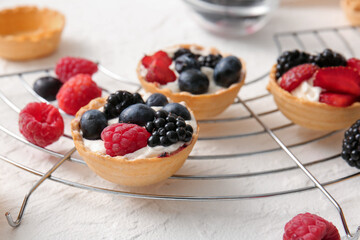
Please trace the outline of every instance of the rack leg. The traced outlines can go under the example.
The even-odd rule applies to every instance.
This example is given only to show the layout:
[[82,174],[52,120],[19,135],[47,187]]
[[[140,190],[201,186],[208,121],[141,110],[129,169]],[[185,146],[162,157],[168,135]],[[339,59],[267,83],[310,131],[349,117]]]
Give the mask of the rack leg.
[[21,223],[26,206],[29,199],[31,195],[47,178],[60,166],[68,159],[69,159],[76,149],[74,148],[73,148],[62,158],[47,172],[40,178],[25,196],[21,207],[17,218],[14,222],[13,218],[11,216],[10,212],[6,212],[5,215],[7,219],[8,223],[11,227],[18,227]]

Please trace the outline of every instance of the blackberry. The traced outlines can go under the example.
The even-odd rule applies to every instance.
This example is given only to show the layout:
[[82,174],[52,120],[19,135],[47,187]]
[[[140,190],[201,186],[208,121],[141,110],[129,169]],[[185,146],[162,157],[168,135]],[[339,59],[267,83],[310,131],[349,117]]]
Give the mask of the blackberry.
[[319,66],[320,67],[326,67],[345,66],[347,65],[347,61],[345,58],[345,57],[338,53],[333,51],[330,49],[325,49],[324,51],[314,56],[311,56],[310,58],[310,62]]
[[156,118],[152,121],[147,122],[145,125],[145,129],[152,134],[148,141],[148,145],[151,147],[159,146],[160,145],[165,146],[169,146],[180,141],[187,142],[191,141],[193,132],[193,129],[191,125],[187,124],[183,118],[176,115],[177,114],[169,113],[164,110],[160,110],[155,113]]
[[198,59],[198,61],[200,65],[201,66],[213,68],[215,68],[216,64],[222,59],[222,56],[219,54],[215,55],[212,54],[205,56],[200,56]]
[[356,122],[345,132],[344,137],[341,156],[350,166],[360,169],[360,146],[359,142],[360,138],[360,120]]
[[137,103],[141,103],[143,104],[144,102],[140,94],[136,93],[132,94],[130,92],[124,91],[118,91],[114,93],[113,93],[108,97],[107,102],[104,106],[104,112],[107,119],[111,119],[119,116],[122,111],[129,106]]
[[293,50],[295,51],[287,51],[283,52],[281,56],[277,59],[276,72],[276,79],[280,78],[283,74],[292,68],[299,65],[306,63],[310,63],[310,59],[311,55],[305,52],[302,52],[298,50]]

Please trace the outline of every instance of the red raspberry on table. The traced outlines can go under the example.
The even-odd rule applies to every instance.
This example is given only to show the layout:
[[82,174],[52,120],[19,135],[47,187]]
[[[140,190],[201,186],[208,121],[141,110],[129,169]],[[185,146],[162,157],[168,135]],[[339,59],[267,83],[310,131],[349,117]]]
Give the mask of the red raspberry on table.
[[290,92],[292,91],[299,86],[302,82],[311,78],[315,72],[319,69],[317,66],[310,64],[303,64],[292,68],[284,74],[283,75],[279,84],[281,88]]
[[339,233],[337,229],[333,224],[318,216],[310,213],[306,213],[304,214],[299,214],[287,223],[284,228],[285,232],[283,236],[283,240],[341,240]]
[[75,115],[78,110],[82,107],[86,105],[93,99],[101,96],[102,91],[92,79],[90,75],[84,74],[78,74],[65,83],[60,89],[56,97],[59,107],[65,112],[71,115]]
[[49,104],[43,103],[34,102],[26,105],[21,111],[19,115],[19,129],[21,134],[30,142],[41,147],[44,147],[56,141],[63,135],[64,129],[64,124],[63,119],[59,112],[57,108]]
[[81,73],[83,74],[87,74],[91,75],[95,73],[98,69],[97,64],[91,61],[85,59],[72,57],[64,57],[60,59],[56,65],[55,70],[56,75],[59,77],[60,81],[64,83],[66,82],[72,77],[76,75]]
[[156,82],[162,85],[169,83],[167,82],[172,82],[176,80],[176,76],[174,72],[171,70],[169,68],[165,63],[160,60],[154,60],[150,65],[148,69],[148,71],[146,75],[146,80],[149,82]]
[[101,134],[101,138],[104,142],[104,145],[106,149],[106,154],[107,154],[113,157],[116,156],[122,156],[126,154],[131,153],[143,147],[147,146],[147,141],[151,134],[144,128],[134,124],[121,123],[117,123],[109,126],[104,129]]

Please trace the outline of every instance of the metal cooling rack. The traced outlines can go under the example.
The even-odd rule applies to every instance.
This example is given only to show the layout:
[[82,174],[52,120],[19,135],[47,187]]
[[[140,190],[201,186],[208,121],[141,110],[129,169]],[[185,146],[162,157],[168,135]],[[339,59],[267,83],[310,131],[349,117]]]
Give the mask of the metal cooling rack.
[[[255,108],[257,102],[262,102],[271,97],[269,93],[265,92],[254,96],[238,97],[231,107],[242,106],[241,110],[234,115],[224,114],[214,119],[199,121],[200,128],[211,129],[208,125],[215,127],[221,124],[231,124],[235,122],[245,123],[249,121],[255,122],[260,126],[259,130],[250,132],[246,131],[234,134],[218,135],[205,134],[205,136],[200,135],[197,145],[201,147],[215,140],[218,145],[225,144],[230,140],[237,141],[255,138],[271,137],[278,145],[250,151],[235,153],[218,153],[205,155],[193,154],[189,156],[188,160],[197,161],[223,161],[260,156],[266,158],[269,154],[282,151],[295,162],[296,166],[281,167],[259,171],[251,171],[242,173],[202,174],[176,174],[166,181],[190,181],[235,180],[245,178],[268,176],[275,174],[284,173],[300,168],[312,182],[312,186],[301,187],[279,191],[264,192],[239,195],[227,194],[221,195],[203,194],[205,195],[181,193],[169,194],[160,194],[137,191],[128,191],[92,184],[86,184],[50,175],[67,160],[79,164],[85,164],[83,160],[73,156],[75,147],[64,154],[47,148],[41,148],[29,142],[17,133],[10,130],[0,123],[0,130],[12,138],[18,140],[20,144],[24,144],[45,153],[59,158],[58,162],[46,173],[42,172],[20,163],[0,154],[0,159],[20,169],[41,177],[26,195],[17,218],[14,222],[9,212],[6,213],[7,221],[13,228],[20,225],[28,199],[41,183],[48,179],[69,186],[98,192],[116,194],[121,196],[139,198],[169,200],[204,201],[233,200],[259,198],[275,196],[306,191],[317,188],[328,198],[338,211],[346,234],[346,239],[359,239],[359,230],[352,236],[349,230],[342,209],[336,201],[326,190],[324,186],[337,183],[360,175],[360,172],[354,172],[320,183],[306,168],[341,158],[338,153],[312,160],[302,164],[292,152],[300,147],[305,147],[311,144],[315,144],[333,137],[342,138],[342,131],[329,132],[319,135],[314,133],[315,137],[294,143],[285,144],[278,136],[283,131],[297,126],[290,122],[286,122],[277,126],[269,127],[265,119],[271,115],[275,115],[279,113],[275,104],[267,105],[259,110]],[[279,52],[289,49],[299,48],[305,51],[322,51],[325,47],[330,47],[351,57],[358,55],[355,51],[360,51],[353,43],[360,40],[360,34],[359,27],[347,27],[328,28],[293,32],[276,33],[273,37]],[[41,102],[48,102],[33,91],[30,83],[26,78],[33,74],[52,74],[53,68],[44,69],[10,74],[0,75],[0,81],[5,79],[14,78],[34,97]],[[128,81],[119,75],[115,74],[99,64],[99,73],[122,85],[126,88],[133,87],[136,92],[141,89],[138,84]],[[269,72],[246,82],[244,88],[249,88],[253,85],[258,84],[265,85]],[[19,113],[20,109],[10,98],[0,91],[0,98],[14,113]],[[63,138],[71,140],[71,135],[64,134]],[[65,119],[71,117],[62,112]],[[113,92],[103,88],[104,93]]]

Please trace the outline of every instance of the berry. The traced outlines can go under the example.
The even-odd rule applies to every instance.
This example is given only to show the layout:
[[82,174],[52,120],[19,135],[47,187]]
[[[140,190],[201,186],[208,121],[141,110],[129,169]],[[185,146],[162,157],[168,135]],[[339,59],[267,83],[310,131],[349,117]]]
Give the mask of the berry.
[[191,120],[191,115],[187,108],[184,106],[178,103],[169,103],[162,109],[170,113],[172,113],[176,114],[176,115],[181,117],[186,120]]
[[352,105],[355,101],[356,99],[357,98],[351,95],[334,93],[326,92],[320,94],[319,102],[325,103],[336,107],[346,107]]
[[238,82],[239,82],[241,73],[242,65],[238,58],[234,56],[229,56],[220,60],[214,69],[214,79],[216,84],[223,87],[228,87],[232,84]]
[[150,96],[147,100],[146,103],[148,106],[164,106],[169,103],[168,102],[168,101],[166,96],[162,94],[158,93],[155,93],[151,95]]
[[197,60],[196,60],[194,55],[190,54],[184,54],[180,56],[175,60],[175,68],[178,73],[181,73],[186,70],[192,69],[196,69],[200,70],[200,65]]
[[217,64],[222,58],[223,57],[219,54],[215,55],[211,54],[210,55],[204,56],[200,56],[198,59],[198,61],[200,65],[201,66],[213,68],[215,68],[215,67]]
[[33,85],[33,88],[36,93],[43,98],[49,101],[52,101],[56,99],[56,95],[61,87],[62,86],[62,82],[60,82],[60,80],[56,78],[48,76],[44,77],[42,77],[36,80]]
[[180,90],[183,91],[189,92],[193,94],[202,94],[207,92],[209,87],[209,80],[207,76],[199,70],[195,69],[190,69],[181,73],[178,80],[178,85]]
[[93,62],[85,59],[72,57],[64,57],[60,59],[56,65],[55,70],[56,75],[59,77],[60,81],[64,83],[66,82],[72,77],[78,74],[87,74],[91,75],[95,73],[98,69],[97,65]]
[[141,96],[137,93],[131,94],[130,92],[126,91],[117,91],[117,92],[110,94],[105,105],[104,106],[104,110],[105,116],[109,119],[115,118],[119,116],[123,110],[131,105],[138,103],[144,103],[144,102]]
[[142,59],[141,61],[143,65],[145,68],[149,68],[152,63],[156,60],[163,63],[163,64],[167,66],[167,67],[171,65],[172,61],[172,59],[168,56],[166,52],[162,51],[159,51],[157,52],[151,56],[149,56],[145,55]]
[[119,122],[136,124],[141,126],[145,126],[146,123],[153,120],[155,117],[155,111],[150,107],[144,104],[138,103],[128,107],[122,111],[119,117]]
[[306,63],[310,63],[310,54],[309,54],[305,52],[300,52],[299,50],[296,50],[292,51],[287,51],[283,52],[281,56],[277,59],[276,72],[276,78],[278,79],[286,72],[292,68],[299,65]]
[[118,124],[113,124],[107,127],[103,130],[101,134],[101,138],[104,142],[105,149],[107,154],[113,157],[116,156],[122,156],[126,154],[134,152],[139,149],[146,147],[148,140],[151,134],[144,129],[144,128],[134,124],[120,123],[116,123]]
[[87,110],[82,116],[80,120],[80,125],[82,132],[83,136],[85,139],[94,140],[101,139],[101,132],[102,132],[104,128],[108,126],[107,119],[104,113],[98,110]]
[[[169,113],[163,110],[158,110],[155,115],[158,117],[152,121],[146,123],[145,128],[152,136],[148,140],[148,146],[153,147],[160,145],[165,146],[169,146],[180,141],[189,142],[192,138],[193,128],[189,125],[186,124],[185,120],[172,113]],[[175,125],[174,121],[181,122],[180,126]]]
[[34,102],[26,105],[21,111],[19,115],[19,129],[21,134],[30,142],[41,147],[44,147],[56,141],[63,135],[64,129],[64,124],[63,119],[60,114],[57,108],[51,105],[44,103],[40,103]]
[[351,68],[347,67],[333,67],[329,68],[325,68],[319,69],[315,77],[314,85],[322,88],[328,91],[336,93],[341,93],[350,94],[356,96],[360,96],[360,76],[357,71]]
[[303,64],[292,68],[283,75],[280,82],[280,87],[289,92],[293,91],[296,88],[304,81],[310,79],[313,75],[318,69],[318,67],[314,65],[310,64]]
[[357,168],[360,169],[360,146],[359,142],[360,138],[360,120],[359,120],[353,124],[350,128],[345,131],[343,143],[342,147],[342,151],[341,155],[342,157],[349,165]]
[[347,61],[347,66],[350,67],[354,68],[355,69],[360,73],[360,60],[355,58],[352,58]]
[[174,60],[181,56],[185,54],[192,54],[190,50],[188,49],[183,48],[179,48],[174,54],[173,60],[174,58]]
[[92,79],[90,75],[86,74],[78,74],[65,83],[60,89],[56,97],[57,98],[59,107],[65,112],[71,115],[75,115],[78,110],[82,107],[86,105],[93,99],[101,96],[102,91]]
[[330,222],[316,215],[308,213],[303,214],[299,214],[292,219],[286,224],[284,228],[285,232],[283,236],[283,240],[302,240],[300,239],[307,240],[341,240],[339,233],[336,227]]
[[347,66],[347,62],[346,60],[341,54],[334,52],[330,49],[326,49],[321,53],[320,53],[315,56],[310,56],[310,62],[315,64],[322,68],[325,67],[326,67]]
[[148,69],[148,71],[146,75],[146,80],[149,82],[154,82],[158,83],[162,85],[169,83],[167,82],[172,82],[176,80],[176,76],[174,72],[170,70],[168,65],[162,61],[160,60],[155,59],[150,65]]

